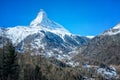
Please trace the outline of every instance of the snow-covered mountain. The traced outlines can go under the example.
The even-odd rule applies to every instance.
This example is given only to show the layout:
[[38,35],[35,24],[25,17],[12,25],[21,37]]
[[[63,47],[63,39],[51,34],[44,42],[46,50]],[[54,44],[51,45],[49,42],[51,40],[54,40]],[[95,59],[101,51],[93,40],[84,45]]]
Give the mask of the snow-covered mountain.
[[[100,74],[107,79],[111,79],[115,77],[116,77],[117,74],[116,69],[111,69],[115,67],[101,66],[97,66],[94,64],[98,64],[98,60],[101,64],[103,62],[107,64],[114,64],[119,65],[120,61],[119,55],[120,49],[120,23],[111,29],[107,30],[103,33],[101,35],[95,36],[88,36],[84,37],[77,35],[72,34],[61,25],[53,21],[48,18],[46,13],[42,10],[38,13],[38,14],[36,18],[32,21],[31,22],[29,26],[18,26],[6,28],[0,28],[0,48],[2,48],[3,47],[3,41],[5,41],[4,43],[7,44],[7,42],[10,39],[16,48],[17,51],[21,53],[29,53],[32,55],[38,55],[40,54],[46,56],[44,57],[48,57],[46,59],[57,65],[60,63],[56,62],[56,59],[61,62],[71,66],[73,67],[83,65],[82,67],[86,67],[89,71],[91,69],[95,71],[95,74]],[[54,60],[49,60],[52,58]]]
[[38,14],[36,18],[30,23],[30,26],[20,26],[12,27],[5,29],[7,30],[6,34],[8,38],[12,39],[13,43],[16,44],[23,40],[25,38],[29,35],[31,35],[37,33],[42,30],[44,31],[48,31],[56,34],[60,36],[61,37],[63,37],[65,35],[70,35],[72,34],[68,31],[61,25],[55,22],[48,19],[46,14],[42,9]]
[[119,33],[120,33],[120,23],[117,24],[117,25],[110,29],[105,31],[102,35],[115,35]]
[[[82,36],[75,35],[71,33],[67,30],[61,25],[53,21],[48,18],[46,13],[42,10],[40,10],[40,11],[35,19],[31,22],[29,26],[18,26],[6,28],[4,30],[6,37],[12,40],[12,42],[16,47],[17,50],[21,52],[28,52],[28,51],[32,53],[33,54],[43,54],[49,57],[54,56],[56,56],[58,58],[66,55],[63,55],[63,53],[66,54],[71,51],[78,46],[84,45],[88,43],[89,39],[85,37],[80,37]],[[0,31],[1,34],[3,32],[1,28]],[[61,55],[58,55],[59,54]]]

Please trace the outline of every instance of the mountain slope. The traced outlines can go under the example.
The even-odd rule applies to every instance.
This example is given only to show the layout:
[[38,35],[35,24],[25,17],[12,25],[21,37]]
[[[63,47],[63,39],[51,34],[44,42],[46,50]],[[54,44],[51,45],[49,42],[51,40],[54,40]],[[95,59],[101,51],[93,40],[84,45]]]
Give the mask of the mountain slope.
[[117,25],[113,28],[109,30],[106,31],[100,35],[95,37],[95,38],[92,39],[84,49],[84,50],[81,51],[79,55],[83,55],[83,56],[88,58],[89,59],[93,59],[97,61],[102,62],[109,64],[118,64],[116,65],[120,64],[120,57],[119,59],[120,53],[120,24]]
[[[75,35],[71,33],[67,30],[61,25],[53,21],[48,18],[46,13],[42,10],[41,9],[37,16],[30,24],[30,26],[19,26],[7,28],[6,27],[4,31],[7,38],[11,39],[13,43],[18,51],[23,53],[28,51],[32,53],[30,54],[41,54],[50,57],[54,56],[55,57],[59,59],[63,58],[64,57],[63,54],[65,54],[65,57],[67,53],[71,51],[78,46],[81,46],[87,44],[89,40],[88,38]],[[0,30],[2,30],[1,28]]]
[[120,33],[120,21],[118,24],[111,29],[107,30],[103,33],[100,35],[115,35],[119,33]]

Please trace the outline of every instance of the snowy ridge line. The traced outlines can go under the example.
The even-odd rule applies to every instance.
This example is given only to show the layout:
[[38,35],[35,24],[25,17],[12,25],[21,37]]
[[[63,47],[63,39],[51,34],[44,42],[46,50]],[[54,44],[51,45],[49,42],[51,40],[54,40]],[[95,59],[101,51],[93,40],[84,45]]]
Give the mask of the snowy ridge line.
[[[9,27],[5,29],[7,30],[6,33],[7,37],[11,39],[13,42],[13,44],[17,45],[17,44],[23,40],[28,36],[33,34],[38,33],[42,30],[44,31],[48,31],[56,34],[61,37],[63,40],[64,38],[63,37],[66,35],[70,35],[72,34],[68,31],[61,25],[55,22],[50,20],[49,18],[48,20],[47,14],[42,10],[41,9],[37,16],[30,24],[30,26],[23,26]],[[1,28],[0,30],[1,32]]]
[[102,34],[100,35],[115,35],[120,33],[120,21],[117,25],[110,29],[106,31]]

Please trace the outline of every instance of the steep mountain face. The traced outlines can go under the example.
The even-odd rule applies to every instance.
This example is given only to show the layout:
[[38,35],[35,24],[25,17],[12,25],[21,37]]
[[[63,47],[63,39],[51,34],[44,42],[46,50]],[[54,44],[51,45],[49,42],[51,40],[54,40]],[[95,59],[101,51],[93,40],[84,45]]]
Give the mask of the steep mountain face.
[[[64,57],[67,53],[71,51],[78,46],[81,46],[87,44],[89,40],[88,38],[79,36],[77,35],[72,34],[68,31],[61,25],[53,21],[48,18],[46,13],[42,10],[38,13],[38,14],[36,18],[30,23],[30,26],[19,26],[7,28],[3,29],[5,30],[0,29],[0,34],[3,30],[5,32],[5,36],[10,39],[11,39],[13,44],[15,45],[17,50],[24,53],[25,52],[31,52],[31,54],[41,54],[46,56],[49,57],[55,56],[56,58],[60,58]],[[62,55],[65,54],[64,56]]]
[[106,31],[100,35],[95,37],[95,38],[92,39],[84,49],[84,50],[81,51],[79,55],[83,55],[84,57],[88,57],[87,58],[96,60],[102,62],[109,64],[120,64],[120,56],[119,58],[120,54],[120,23],[111,29]]

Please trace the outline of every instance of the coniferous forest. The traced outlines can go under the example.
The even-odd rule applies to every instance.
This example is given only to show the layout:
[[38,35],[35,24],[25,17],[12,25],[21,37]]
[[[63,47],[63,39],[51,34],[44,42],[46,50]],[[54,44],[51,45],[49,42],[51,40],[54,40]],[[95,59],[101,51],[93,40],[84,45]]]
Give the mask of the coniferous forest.
[[[15,50],[15,46],[14,48],[12,44],[9,40],[3,47],[4,48],[0,49],[0,80],[87,80],[86,76],[90,79],[94,78],[96,80],[105,80],[105,78],[100,75],[95,73],[94,69],[88,69],[81,67],[83,66],[76,67],[72,67],[64,63],[59,61],[54,58],[52,58],[46,59],[44,56],[40,55],[31,55],[29,51],[23,54],[24,53],[20,53],[16,51]],[[104,64],[101,64],[101,66],[104,66]],[[117,80],[115,79],[113,78],[113,80]]]
[[[77,80],[82,78],[81,77],[80,73],[76,70],[74,70],[69,67],[60,67],[55,65],[50,62],[49,62],[42,56],[32,56],[28,53],[22,54],[15,52],[15,48],[13,47],[11,43],[7,43],[7,45],[3,47],[4,48],[0,50],[0,80],[75,80],[73,79]],[[62,66],[62,63],[61,64]]]

